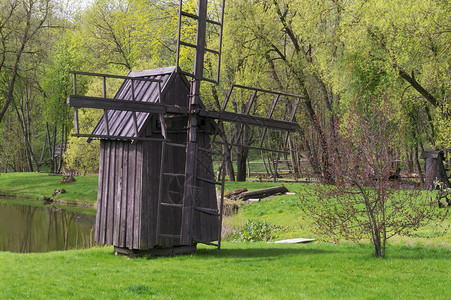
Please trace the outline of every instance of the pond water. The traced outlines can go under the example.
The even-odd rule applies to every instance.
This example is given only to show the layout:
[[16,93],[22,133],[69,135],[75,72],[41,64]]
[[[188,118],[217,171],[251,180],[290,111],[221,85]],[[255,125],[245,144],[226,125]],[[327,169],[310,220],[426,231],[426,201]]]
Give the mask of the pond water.
[[92,247],[94,243],[95,214],[93,208],[89,214],[65,209],[51,205],[44,205],[37,201],[22,201],[15,199],[3,200],[0,200],[0,251],[24,252],[46,252],[50,251],[75,249]]

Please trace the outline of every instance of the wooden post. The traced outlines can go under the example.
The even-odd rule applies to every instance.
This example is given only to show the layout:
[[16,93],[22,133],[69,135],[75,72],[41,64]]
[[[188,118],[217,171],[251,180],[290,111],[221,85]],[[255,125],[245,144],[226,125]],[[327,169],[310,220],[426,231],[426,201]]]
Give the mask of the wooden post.
[[76,79],[76,75],[74,72],[73,77],[73,91],[74,95],[77,95],[77,88]]
[[191,83],[191,88],[189,108],[188,129],[188,136],[185,169],[184,205],[182,209],[182,224],[180,241],[182,245],[190,245],[193,243],[192,238],[193,233],[192,226],[192,219],[194,210],[197,184],[197,170],[196,159],[198,150],[197,137],[197,132],[200,104],[200,86],[203,75],[205,44],[207,12],[207,0],[199,0],[198,5],[198,15],[196,45],[196,51],[194,69],[194,77]]

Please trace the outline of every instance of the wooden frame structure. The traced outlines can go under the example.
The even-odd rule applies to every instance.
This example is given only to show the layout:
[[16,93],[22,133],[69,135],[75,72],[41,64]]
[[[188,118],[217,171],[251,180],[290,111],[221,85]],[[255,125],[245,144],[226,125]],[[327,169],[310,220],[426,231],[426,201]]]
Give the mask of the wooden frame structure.
[[[177,52],[182,45],[196,49],[193,73],[186,73],[178,67],[179,60],[177,55],[177,66],[131,73],[127,76],[120,76],[79,72],[74,72],[74,93],[68,97],[68,104],[74,108],[75,136],[101,140],[101,151],[96,232],[96,242],[103,244],[114,245],[116,252],[133,256],[142,254],[169,255],[194,252],[198,242],[221,247],[222,212],[224,192],[225,171],[223,171],[220,182],[215,181],[212,163],[212,154],[219,154],[211,150],[211,143],[218,143],[228,146],[235,146],[234,142],[226,139],[223,128],[225,122],[238,123],[240,128],[235,136],[239,137],[245,127],[254,126],[265,128],[259,146],[250,148],[283,153],[283,149],[264,148],[263,143],[268,128],[287,132],[286,139],[290,133],[300,129],[294,119],[301,96],[236,85],[232,85],[226,95],[220,111],[206,110],[200,98],[200,87],[202,80],[218,83],[221,48],[221,40],[218,50],[205,49],[206,24],[210,23],[220,27],[221,38],[225,1],[222,2],[221,21],[207,20],[207,0],[199,0],[198,15],[183,12],[181,0],[179,16],[179,40],[177,44]],[[103,93],[101,97],[88,97],[77,94],[77,79],[80,75],[101,77],[103,81]],[[77,113],[80,108],[103,109],[103,116],[91,133],[81,133]],[[252,94],[243,113],[228,112],[227,108],[232,92],[237,89],[251,90]],[[197,21],[197,31],[196,46],[180,40],[181,20],[183,16]],[[204,55],[206,51],[218,55],[218,73],[215,81],[203,77]],[[288,114],[288,120],[273,119],[273,113],[281,96],[297,99]],[[259,116],[251,112],[258,94],[272,94],[274,97],[267,115]],[[113,98],[107,98],[106,83],[107,78],[122,79],[122,85]],[[216,196],[215,185],[222,186],[219,204]],[[192,77],[189,82],[185,76]],[[223,154],[223,160],[229,159]]]

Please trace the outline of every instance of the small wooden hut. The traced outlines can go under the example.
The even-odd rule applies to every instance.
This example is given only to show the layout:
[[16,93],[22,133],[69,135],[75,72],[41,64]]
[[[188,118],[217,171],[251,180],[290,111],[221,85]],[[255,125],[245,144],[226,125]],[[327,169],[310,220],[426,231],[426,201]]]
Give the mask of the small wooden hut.
[[[209,243],[218,240],[218,211],[211,155],[206,151],[199,151],[198,156],[196,185],[194,206],[187,207],[184,202],[187,131],[187,114],[150,113],[127,110],[127,100],[164,104],[182,108],[188,107],[190,86],[185,76],[179,73],[177,67],[172,67],[130,73],[128,77],[138,78],[135,80],[125,79],[114,98],[123,104],[123,110],[106,110],[105,114],[92,132],[90,139],[100,139],[100,155],[98,201],[95,240],[101,244],[113,245],[116,252],[133,255],[146,253],[168,255],[195,251],[197,243]],[[210,149],[210,144],[208,122],[201,122],[197,139],[199,149]],[[187,223],[191,224],[192,229],[181,228]],[[142,81],[137,79],[153,79],[161,81]],[[186,236],[181,237],[188,232],[190,242],[186,242]],[[190,217],[189,223],[183,220]]]

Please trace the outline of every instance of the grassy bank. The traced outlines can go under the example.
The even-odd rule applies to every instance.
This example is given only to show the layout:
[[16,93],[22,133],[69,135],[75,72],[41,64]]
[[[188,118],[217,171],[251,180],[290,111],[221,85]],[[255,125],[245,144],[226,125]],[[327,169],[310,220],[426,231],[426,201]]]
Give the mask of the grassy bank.
[[383,260],[374,258],[368,245],[360,246],[353,244],[334,245],[330,244],[314,244],[280,245],[261,243],[225,243],[220,255],[212,247],[202,246],[196,254],[171,258],[141,259],[130,259],[120,256],[114,256],[112,248],[106,248],[37,254],[24,254],[0,253],[0,299],[23,298],[46,299],[51,298],[118,299],[216,299],[220,298],[247,299],[328,299],[335,298],[358,299],[446,299],[450,291],[451,249],[443,247],[390,246],[388,257]]
[[4,195],[36,199],[43,199],[44,196],[51,196],[55,189],[65,189],[66,193],[57,195],[53,198],[69,203],[73,203],[95,205],[97,198],[97,194],[98,176],[80,176],[76,177],[76,182],[68,183],[61,183],[62,176],[55,176],[44,173],[4,173],[0,175],[0,194]]
[[[299,199],[309,188],[310,184],[294,183],[283,183],[289,191],[296,194],[272,197],[250,205],[245,205],[238,214],[224,219],[225,226],[228,231],[239,230],[248,219],[261,220],[287,228],[287,230],[279,232],[278,239],[302,237],[321,239],[328,241],[327,237],[314,235],[308,225],[309,217],[304,214],[299,206]],[[0,194],[4,194],[36,199],[41,199],[45,196],[50,196],[55,189],[66,189],[66,193],[55,196],[55,198],[69,203],[83,203],[91,205],[96,205],[98,176],[76,176],[76,182],[65,184],[60,182],[62,176],[54,176],[42,173],[6,173],[0,175]],[[396,237],[390,240],[391,243],[420,245],[447,246],[451,245],[451,232],[439,236],[433,227],[427,227],[408,237]],[[226,182],[226,191],[244,187],[252,190],[281,185],[282,183],[264,182]],[[442,226],[446,227],[451,226],[451,214],[448,219]]]
[[[300,198],[309,188],[309,184],[289,183],[283,183],[288,190],[296,194],[279,196],[263,199],[259,202],[252,204],[243,206],[238,214],[224,219],[224,224],[229,228],[240,228],[247,220],[263,220],[276,225],[287,228],[287,229],[278,233],[278,239],[284,239],[301,237],[306,238],[316,238],[330,243],[330,239],[326,236],[319,236],[313,233],[309,224],[313,220],[303,212],[300,207]],[[416,232],[409,236],[396,236],[388,240],[391,244],[405,245],[404,244],[414,245],[439,246],[451,246],[451,230],[445,231],[446,228],[451,228],[451,212],[446,221],[437,228],[431,225],[421,228]],[[226,186],[227,191],[243,187],[246,187],[251,190],[281,185],[281,183],[238,182],[229,182]],[[429,195],[430,191],[424,191],[424,193]]]

